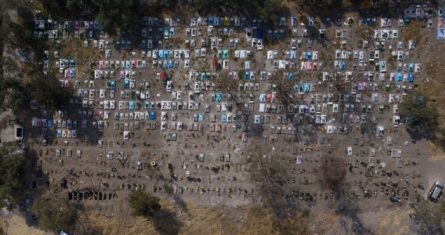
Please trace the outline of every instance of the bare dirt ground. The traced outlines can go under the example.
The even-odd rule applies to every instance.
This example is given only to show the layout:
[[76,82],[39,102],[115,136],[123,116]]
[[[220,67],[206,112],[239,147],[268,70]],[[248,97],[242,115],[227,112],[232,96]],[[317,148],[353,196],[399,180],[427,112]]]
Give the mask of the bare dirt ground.
[[411,226],[410,228],[411,223],[409,215],[412,209],[404,207],[405,208],[380,208],[375,210],[363,212],[360,216],[363,220],[365,225],[369,227],[373,227],[375,231],[375,234],[392,234],[396,235],[409,234],[413,233]]

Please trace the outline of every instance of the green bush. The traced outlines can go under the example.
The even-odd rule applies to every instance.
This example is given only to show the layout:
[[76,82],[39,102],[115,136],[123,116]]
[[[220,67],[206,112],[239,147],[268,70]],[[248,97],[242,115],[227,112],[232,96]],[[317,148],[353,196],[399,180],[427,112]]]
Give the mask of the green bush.
[[12,144],[4,144],[0,149],[0,208],[5,207],[12,208],[22,199],[23,195],[22,191],[24,186],[25,162],[24,157],[17,146]]
[[431,103],[428,97],[423,94],[419,92],[414,92],[405,97],[403,102],[400,106],[400,113],[407,117],[407,131],[411,134],[413,138],[433,138],[438,126],[438,119],[439,115],[437,110],[435,106]]
[[160,204],[159,203],[160,199],[150,194],[139,189],[131,192],[129,200],[130,206],[133,210],[133,214],[136,216],[142,216],[147,218],[151,218],[155,216],[156,212],[158,212],[161,208]]
[[76,208],[71,204],[65,200],[53,197],[41,197],[35,201],[32,208],[33,211],[38,214],[39,218],[39,222],[38,227],[46,231],[52,231],[57,233],[62,230],[66,232],[73,231],[76,229],[76,224],[78,220],[78,214]]

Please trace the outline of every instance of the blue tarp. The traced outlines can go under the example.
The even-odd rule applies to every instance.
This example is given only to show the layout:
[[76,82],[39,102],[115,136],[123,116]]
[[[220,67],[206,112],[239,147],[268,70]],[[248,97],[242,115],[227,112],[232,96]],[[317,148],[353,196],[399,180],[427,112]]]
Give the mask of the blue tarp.
[[174,68],[174,64],[175,64],[173,60],[169,60],[168,63],[168,67],[169,69],[173,69]]
[[444,40],[445,38],[445,16],[444,18],[442,14],[441,16],[439,16],[438,20],[437,37],[438,40]]
[[220,21],[219,17],[213,17],[213,25],[215,26],[219,26],[220,25]]
[[221,122],[223,123],[227,123],[227,115],[224,113],[222,113],[221,116]]
[[94,21],[94,29],[101,29],[101,26],[99,22],[98,21]]
[[204,115],[201,113],[199,113],[198,116],[198,122],[203,122],[204,120]]
[[149,114],[149,118],[151,121],[155,121],[157,117],[156,112],[150,112]]
[[257,27],[258,25],[258,20],[257,19],[253,19],[252,22],[251,26],[253,27]]
[[249,71],[245,71],[244,74],[244,79],[246,80],[250,80],[250,78],[251,72]]
[[346,70],[347,66],[346,62],[344,61],[339,61],[337,67],[337,69],[345,71],[343,70]]
[[173,60],[165,60],[164,62],[163,60],[162,68],[165,69],[172,69],[174,68],[174,64],[175,64]]
[[307,93],[310,91],[310,84],[306,83],[305,83],[303,87],[304,87],[304,92]]
[[414,74],[413,73],[409,73],[408,76],[408,81],[411,83],[415,82],[414,81]]
[[296,26],[298,26],[298,21],[297,17],[293,16],[291,18],[291,25]]
[[292,72],[288,72],[287,77],[288,80],[292,80],[294,78],[294,74]]
[[169,50],[165,50],[161,49],[162,50],[158,50],[158,55],[159,59],[167,59],[171,57],[171,54]]
[[133,101],[129,101],[129,108],[130,110],[134,110],[135,108],[135,102]]
[[207,23],[209,26],[213,26],[214,24],[214,18],[212,17],[208,17],[207,19]]
[[398,72],[396,76],[396,81],[401,82],[403,81],[403,74],[400,72]]
[[223,59],[228,59],[229,57],[229,51],[225,49],[225,51],[224,49],[222,55]]
[[306,59],[308,60],[312,60],[312,52],[308,51],[307,53],[306,51]]
[[256,38],[261,39],[265,38],[264,37],[264,30],[260,28],[257,28],[256,31]]
[[206,73],[205,72],[201,72],[200,75],[200,79],[202,80],[206,80]]
[[62,130],[58,129],[56,133],[58,134],[56,134],[57,138],[61,138],[62,136]]
[[215,94],[215,100],[218,104],[219,103],[222,101],[223,95],[222,94],[218,92],[218,93]]
[[110,83],[110,89],[115,90],[116,88],[116,81],[115,80],[111,80]]
[[414,64],[409,64],[408,67],[408,71],[409,73],[413,73],[414,71]]
[[291,50],[290,53],[290,59],[291,61],[295,61],[297,58],[297,54],[296,50]]
[[53,127],[53,123],[54,124],[52,119],[48,119],[47,122],[47,124],[48,128],[52,128]]
[[159,59],[163,59],[164,57],[164,55],[163,50],[158,50],[158,57]]
[[360,20],[360,21],[362,25],[366,25],[371,27],[375,26],[376,22],[376,18],[363,18],[361,19]]

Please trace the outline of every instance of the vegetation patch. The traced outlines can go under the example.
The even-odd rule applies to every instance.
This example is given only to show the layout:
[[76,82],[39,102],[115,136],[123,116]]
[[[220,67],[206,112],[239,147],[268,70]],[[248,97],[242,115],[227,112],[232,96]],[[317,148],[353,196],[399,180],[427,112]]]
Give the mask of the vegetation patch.
[[154,217],[156,213],[160,211],[161,207],[159,203],[160,199],[150,194],[139,189],[135,190],[130,194],[129,201],[130,206],[133,210],[133,214],[136,216],[140,216],[148,218]]
[[420,92],[412,92],[406,96],[403,102],[400,107],[400,113],[407,117],[407,129],[408,131],[414,139],[424,138],[433,139],[438,126],[438,112],[435,105],[431,102],[429,98]]

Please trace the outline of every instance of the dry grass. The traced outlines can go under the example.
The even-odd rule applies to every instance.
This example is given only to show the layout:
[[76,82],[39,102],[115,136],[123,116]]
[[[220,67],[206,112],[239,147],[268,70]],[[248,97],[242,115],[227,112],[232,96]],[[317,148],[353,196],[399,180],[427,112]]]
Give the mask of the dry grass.
[[373,32],[373,29],[371,27],[364,25],[357,25],[359,26],[355,26],[355,28],[354,32],[360,39],[367,40],[371,40],[372,37],[371,36]]
[[14,214],[6,220],[3,218],[0,219],[0,235],[6,234],[9,235],[24,235],[22,234],[31,235],[44,235],[51,234],[53,233],[48,233],[29,226],[26,224],[25,220],[22,216],[15,214]]
[[442,62],[442,54],[445,49],[445,45],[437,43],[429,48],[419,49],[420,58],[426,58],[425,62],[422,69],[423,77],[422,81],[419,86],[423,93],[431,97],[431,99],[435,101],[435,105],[439,113],[439,123],[445,123],[445,83],[443,78],[443,74],[445,74],[445,68]]
[[413,40],[418,44],[420,44],[422,39],[422,27],[420,22],[416,21],[413,21],[408,24],[408,25],[405,32],[403,32],[403,39],[404,41]]
[[[268,235],[283,234],[282,231],[293,231],[285,234],[342,234],[343,230],[339,222],[339,215],[332,210],[324,211],[320,213],[314,214],[310,220],[301,215],[283,220],[279,220],[272,216],[272,213],[261,207],[243,208],[215,208],[199,207],[192,205],[188,205],[188,214],[178,214],[182,222],[182,226],[177,234],[201,234],[230,235],[240,234],[255,235]],[[168,233],[160,233],[152,221],[141,218],[135,218],[129,215],[127,206],[118,202],[113,211],[113,215],[108,217],[93,211],[86,214],[89,219],[91,224],[102,230],[102,234],[107,234],[111,235],[124,234],[136,235],[141,234],[170,234]],[[9,224],[6,231],[5,220],[0,220],[0,228],[12,235],[26,234],[35,235],[44,235],[51,234],[27,226],[23,217],[14,214],[8,221]],[[378,234],[382,234],[389,229],[396,234],[402,234],[407,231],[407,226],[401,226],[400,229],[395,229],[392,223],[401,224],[396,212],[390,210],[392,221],[391,223],[385,223],[388,217],[370,216],[371,223],[380,224],[376,228]],[[175,209],[174,204],[163,202],[163,206],[171,210]]]
[[[168,202],[162,202],[163,208],[173,211],[177,211],[176,213],[182,223],[178,234],[204,234],[227,235],[238,234],[267,235],[278,234],[285,229],[288,231],[294,231],[298,234],[311,234],[308,225],[308,220],[302,216],[298,216],[284,220],[279,220],[274,217],[271,212],[261,207],[243,208],[215,208],[199,207],[189,204],[187,206],[187,213],[182,213],[178,212],[176,206]],[[91,211],[87,215],[93,225],[102,230],[103,234],[165,234],[170,233],[161,232],[156,227],[153,221],[142,218],[135,218],[128,214],[125,204],[121,204],[113,210],[113,216],[109,217]]]

